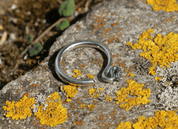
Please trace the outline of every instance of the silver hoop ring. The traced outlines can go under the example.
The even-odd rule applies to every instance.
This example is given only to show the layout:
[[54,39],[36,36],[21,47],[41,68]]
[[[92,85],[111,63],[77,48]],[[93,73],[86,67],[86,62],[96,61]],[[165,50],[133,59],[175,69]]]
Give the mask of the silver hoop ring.
[[55,60],[55,71],[60,79],[64,82],[67,83],[71,85],[82,86],[90,86],[94,84],[95,82],[94,80],[90,79],[81,79],[81,80],[70,77],[64,73],[62,69],[61,68],[61,64],[63,57],[64,54],[68,51],[76,48],[83,47],[92,47],[100,50],[105,53],[105,54],[107,57],[107,64],[101,75],[103,81],[111,83],[114,81],[118,81],[118,80],[122,79],[122,77],[120,71],[120,67],[116,66],[112,66],[112,56],[108,48],[104,45],[100,43],[93,41],[78,41],[80,42],[75,42],[71,44],[67,45],[60,50]]

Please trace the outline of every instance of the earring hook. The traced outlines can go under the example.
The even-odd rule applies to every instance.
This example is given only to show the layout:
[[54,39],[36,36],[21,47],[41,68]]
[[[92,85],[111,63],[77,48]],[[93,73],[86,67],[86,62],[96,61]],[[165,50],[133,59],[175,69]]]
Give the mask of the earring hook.
[[93,41],[78,41],[80,42],[75,42],[71,44],[64,46],[59,52],[55,60],[55,71],[60,79],[64,82],[67,83],[71,85],[82,86],[90,86],[94,84],[96,82],[92,79],[77,79],[70,77],[64,73],[62,69],[61,68],[61,64],[63,56],[67,51],[77,48],[82,47],[92,47],[100,50],[105,53],[105,54],[107,57],[107,64],[104,70],[103,71],[101,76],[102,76],[103,81],[111,83],[114,81],[119,81],[117,80],[122,79],[121,72],[120,74],[121,70],[120,67],[116,66],[112,66],[112,57],[110,52],[108,48],[104,45],[100,43]]

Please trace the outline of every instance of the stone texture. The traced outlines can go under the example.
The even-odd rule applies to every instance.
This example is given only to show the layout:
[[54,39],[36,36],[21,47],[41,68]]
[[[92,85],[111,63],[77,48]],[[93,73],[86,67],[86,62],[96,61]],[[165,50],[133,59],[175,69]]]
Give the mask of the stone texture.
[[[116,96],[116,92],[121,88],[128,85],[125,80],[132,77],[124,77],[128,74],[124,71],[124,67],[121,68],[123,79],[118,82],[111,84],[100,81],[100,73],[104,67],[100,68],[100,64],[105,64],[104,55],[98,51],[92,48],[78,48],[67,53],[63,58],[64,62],[62,67],[67,74],[72,77],[74,68],[82,71],[83,75],[77,79],[86,78],[87,73],[95,76],[96,84],[90,87],[84,87],[78,88],[78,92],[71,102],[63,104],[71,115],[64,123],[53,128],[67,128],[71,129],[78,128],[93,129],[106,128],[113,129],[117,127],[120,122],[132,121],[142,115],[146,117],[154,116],[154,112],[158,110],[157,105],[157,100],[156,95],[160,85],[154,80],[154,76],[148,75],[148,67],[151,65],[149,61],[139,57],[140,50],[131,50],[126,44],[126,42],[130,41],[134,43],[138,41],[138,36],[148,29],[154,28],[155,34],[160,33],[164,35],[168,34],[171,30],[177,33],[178,30],[177,25],[178,21],[176,12],[168,13],[164,11],[155,11],[142,0],[112,0],[96,5],[89,14],[87,14],[86,18],[69,27],[56,41],[50,49],[50,55],[41,63],[39,67],[32,71],[30,71],[24,75],[9,83],[0,91],[0,129],[13,128],[40,128],[41,124],[34,124],[34,122],[38,120],[33,116],[27,119],[15,121],[10,118],[6,118],[3,116],[5,112],[2,107],[4,106],[6,100],[13,101],[19,101],[27,91],[31,97],[35,97],[41,93],[47,96],[57,90],[63,102],[66,100],[65,93],[60,90],[60,85],[64,85],[57,76],[54,69],[55,58],[60,49],[64,46],[75,41],[86,40],[93,40],[105,44],[110,49],[113,56],[113,65],[118,65],[122,63],[128,71],[129,67],[134,75],[134,80],[138,83],[146,83],[145,88],[151,88],[151,95],[149,99],[153,101],[147,105],[141,106],[142,105],[135,106],[128,111],[119,107],[114,99]],[[92,87],[98,89],[103,87],[105,91],[101,91],[101,95],[97,98],[94,98],[89,95],[89,88]],[[80,108],[81,102],[87,105],[96,104],[95,110],[89,111],[88,108],[82,109]],[[109,95],[113,98],[112,102],[107,102],[105,99],[105,95]],[[82,125],[78,126],[74,121],[80,121],[84,121]],[[34,87],[29,85],[37,84],[40,86]],[[139,68],[139,64],[143,64],[141,69]],[[170,18],[174,19],[170,23]],[[80,67],[85,63],[85,67]],[[137,67],[132,67],[134,65]],[[117,60],[121,59],[121,61]]]

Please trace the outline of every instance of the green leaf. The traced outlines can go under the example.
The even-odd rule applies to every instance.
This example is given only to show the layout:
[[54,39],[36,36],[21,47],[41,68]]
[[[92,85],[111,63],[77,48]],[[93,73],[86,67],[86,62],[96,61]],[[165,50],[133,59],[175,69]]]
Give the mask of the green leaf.
[[21,54],[22,56],[26,53],[28,49],[26,48]]
[[64,19],[64,20],[56,25],[56,27],[60,28],[62,30],[66,29],[70,24],[67,19]]
[[28,51],[31,57],[36,55],[40,52],[42,52],[40,51],[44,48],[43,47],[40,43],[37,42],[37,43],[32,44],[32,47],[28,49]]
[[33,40],[33,35],[29,34],[27,36],[26,34],[26,39],[28,43],[32,42]]
[[59,9],[59,13],[60,15],[69,16],[73,14],[75,9],[75,4],[74,0],[67,0],[65,1],[64,1],[61,5]]

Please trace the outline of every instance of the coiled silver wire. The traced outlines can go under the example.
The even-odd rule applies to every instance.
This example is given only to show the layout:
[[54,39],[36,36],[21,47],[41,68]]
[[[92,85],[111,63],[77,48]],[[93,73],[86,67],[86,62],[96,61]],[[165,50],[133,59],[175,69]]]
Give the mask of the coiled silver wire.
[[116,66],[112,66],[112,56],[108,48],[104,45],[98,42],[92,41],[78,41],[65,46],[60,50],[55,60],[55,70],[58,76],[62,81],[71,85],[82,86],[90,86],[94,84],[96,82],[92,79],[77,79],[70,77],[64,73],[62,69],[61,68],[61,64],[63,57],[64,54],[68,51],[76,48],[83,47],[92,47],[100,50],[104,53],[106,54],[107,58],[107,64],[101,75],[103,81],[111,83],[114,81],[119,81],[117,80],[122,79],[121,72],[121,71],[120,67]]

